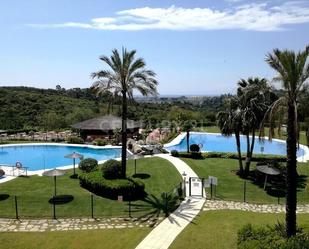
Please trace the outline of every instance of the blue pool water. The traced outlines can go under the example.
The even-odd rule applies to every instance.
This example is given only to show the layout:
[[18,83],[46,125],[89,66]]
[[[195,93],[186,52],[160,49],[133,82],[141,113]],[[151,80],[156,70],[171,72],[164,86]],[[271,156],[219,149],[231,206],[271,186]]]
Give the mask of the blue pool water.
[[[202,151],[221,152],[230,152],[232,153],[237,152],[236,142],[234,136],[228,137],[223,136],[219,134],[209,134],[201,133],[199,134],[195,133],[190,134],[189,143],[192,144],[203,144]],[[263,145],[264,149],[263,154],[286,155],[286,145],[285,143],[273,140],[271,142],[266,139],[263,142],[256,138],[255,141],[254,153],[261,154],[261,148]],[[172,146],[164,147],[169,150],[186,151],[187,149],[186,137],[184,137],[178,145]],[[246,152],[246,138],[241,135],[241,148],[242,152]],[[304,156],[304,149],[299,149],[297,153],[298,157]]]
[[[81,154],[86,158],[93,158],[99,161],[108,159],[119,158],[121,154],[121,148],[100,148],[96,149],[87,147],[70,146],[48,145],[13,145],[15,146],[0,147],[0,164],[5,164],[14,165],[17,161],[21,162],[24,167],[29,167],[29,170],[34,170],[49,169],[62,166],[73,165],[73,159],[64,158],[65,155],[75,152]],[[79,164],[79,159],[77,159],[75,164]]]

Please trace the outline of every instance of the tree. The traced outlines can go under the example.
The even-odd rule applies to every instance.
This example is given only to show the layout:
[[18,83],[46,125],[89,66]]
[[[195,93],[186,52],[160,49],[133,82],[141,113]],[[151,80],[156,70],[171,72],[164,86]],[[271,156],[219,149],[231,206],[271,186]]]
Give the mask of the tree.
[[111,57],[103,56],[99,58],[111,68],[108,70],[103,70],[92,73],[92,78],[97,80],[92,86],[98,95],[105,92],[110,92],[115,96],[121,95],[122,99],[122,156],[121,154],[122,162],[122,177],[126,178],[126,160],[127,128],[127,111],[128,107],[127,103],[128,99],[133,99],[133,90],[137,90],[144,96],[157,94],[157,88],[158,83],[155,78],[156,74],[151,70],[146,69],[146,64],[142,58],[135,59],[136,50],[128,51],[123,48],[121,56],[118,51],[119,50],[113,49]]
[[[238,83],[237,95],[238,99],[238,106],[241,113],[242,119],[242,133],[246,136],[247,150],[245,169],[244,173],[246,177],[249,174],[251,161],[255,143],[255,136],[256,132],[260,127],[261,123],[264,119],[264,115],[268,108],[276,97],[272,92],[271,88],[265,78],[259,78],[257,77],[253,78],[251,77],[246,80],[242,78]],[[250,138],[250,133],[251,135],[251,141]]]
[[222,134],[222,135],[227,136],[232,136],[233,132],[235,135],[236,145],[237,149],[239,165],[239,170],[238,174],[242,176],[244,171],[243,167],[241,151],[240,134],[242,130],[242,118],[240,110],[238,106],[239,101],[237,97],[232,97],[227,101],[226,106],[226,110],[224,111],[220,111],[217,115],[217,123],[219,127]]
[[[288,237],[294,236],[296,233],[296,218],[297,196],[297,159],[296,155],[298,136],[298,114],[297,109],[299,96],[303,88],[308,81],[309,75],[309,63],[307,63],[309,52],[309,46],[307,46],[304,51],[296,52],[289,50],[284,50],[274,49],[272,53],[269,53],[266,58],[266,62],[279,74],[273,79],[281,82],[285,94],[281,97],[270,106],[269,111],[265,114],[270,117],[270,122],[273,123],[274,117],[278,109],[283,107],[287,109],[287,137],[286,141],[287,151],[286,178],[286,232]],[[273,125],[271,125],[270,138],[273,132]]]
[[184,122],[182,128],[186,133],[186,137],[187,149],[187,153],[191,152],[190,151],[190,143],[189,145],[190,137],[190,132],[193,127],[193,123],[192,125],[191,120],[188,120]]

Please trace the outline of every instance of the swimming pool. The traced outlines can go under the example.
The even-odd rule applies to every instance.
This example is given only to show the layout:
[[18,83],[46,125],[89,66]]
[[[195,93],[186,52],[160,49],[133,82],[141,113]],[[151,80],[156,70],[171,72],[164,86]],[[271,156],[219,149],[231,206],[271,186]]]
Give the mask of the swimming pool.
[[[203,153],[207,151],[214,152],[230,152],[232,153],[237,152],[237,149],[234,136],[226,137],[220,134],[216,133],[208,133],[190,132],[189,144],[201,144]],[[263,142],[256,138],[255,141],[254,153],[259,154],[263,154],[286,155],[286,145],[285,141],[274,139],[271,142],[266,139]],[[177,137],[170,143],[163,146],[168,150],[187,151],[186,133],[182,133]],[[297,153],[298,158],[304,157],[308,158],[308,148],[305,148],[305,146],[301,146]],[[242,152],[246,152],[246,138],[243,136],[241,136],[241,148]]]
[[[93,158],[99,161],[110,159],[119,158],[121,154],[121,148],[117,147],[108,148],[104,148],[96,146],[75,145],[57,144],[23,144],[21,145],[4,145],[0,147],[0,164],[15,165],[17,161],[22,163],[22,165],[32,171],[49,169],[71,165],[72,165],[73,161],[72,159],[64,158],[65,155],[75,152],[82,154],[86,158]],[[80,160],[76,160],[77,165]]]

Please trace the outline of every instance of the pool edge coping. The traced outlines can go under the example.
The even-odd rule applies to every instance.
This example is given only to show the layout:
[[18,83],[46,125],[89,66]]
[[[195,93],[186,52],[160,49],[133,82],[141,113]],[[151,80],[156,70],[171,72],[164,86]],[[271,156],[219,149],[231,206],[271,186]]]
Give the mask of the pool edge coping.
[[[95,145],[79,144],[74,144],[54,143],[20,143],[16,144],[8,144],[0,145],[0,148],[4,147],[25,146],[38,146],[36,145],[42,146],[49,145],[62,146],[91,148],[94,149],[120,149],[123,147],[119,146],[110,145],[100,146]],[[51,170],[56,168],[62,170],[66,170],[71,169],[75,166],[72,164],[68,165],[60,166],[53,168],[49,168],[38,170],[27,170],[27,175],[37,175],[42,176],[43,171]],[[97,162],[101,164],[110,159],[104,159],[106,160],[101,160]],[[122,157],[118,157],[112,159],[116,160],[120,160],[121,158]],[[1,180],[6,178],[5,176],[4,178],[0,178],[0,183],[4,182],[6,181],[1,181]],[[127,149],[127,153],[132,154],[132,152]],[[3,166],[0,168],[4,168],[7,166]],[[76,166],[74,167],[78,167],[78,165]],[[18,176],[14,176],[12,177],[16,177]]]
[[[185,138],[187,133],[185,132],[181,132],[178,136],[174,138],[171,142],[164,144],[164,148],[168,151],[170,152],[170,151],[167,147],[175,146],[181,143],[181,141]],[[300,144],[299,143],[299,148],[303,149],[304,151],[304,155],[297,157],[297,161],[307,163],[305,162],[309,161],[309,149],[306,145]],[[220,133],[203,132],[199,132],[193,131],[189,133],[192,134],[196,134],[215,135],[219,135],[224,136]],[[286,141],[280,139],[274,138],[271,140],[278,142],[287,144],[286,143]],[[268,140],[268,137],[266,136],[263,137],[265,138],[263,139]],[[209,151],[202,151],[203,153]],[[235,136],[233,133],[231,136]],[[245,135],[241,135],[239,136],[243,136]]]

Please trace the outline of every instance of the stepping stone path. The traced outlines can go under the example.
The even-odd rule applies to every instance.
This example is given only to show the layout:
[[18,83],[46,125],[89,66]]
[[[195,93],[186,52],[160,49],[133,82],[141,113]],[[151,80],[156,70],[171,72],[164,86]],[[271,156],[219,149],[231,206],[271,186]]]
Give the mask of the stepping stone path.
[[[203,211],[218,210],[238,210],[255,212],[262,213],[281,213],[285,212],[285,205],[267,204],[253,204],[238,202],[229,201],[215,200],[207,200],[204,205],[203,210]],[[298,205],[297,209],[297,213],[309,213],[309,204],[304,204],[306,205]]]
[[23,219],[19,220],[13,219],[0,219],[0,232],[35,232],[58,231],[85,230],[98,229],[120,229],[124,228],[145,227],[155,227],[164,218],[160,217],[156,219],[151,220],[131,218],[133,219],[123,218],[100,218],[96,219],[86,218],[59,219],[55,220],[45,219]]

